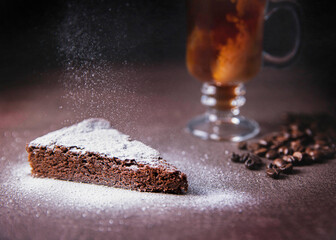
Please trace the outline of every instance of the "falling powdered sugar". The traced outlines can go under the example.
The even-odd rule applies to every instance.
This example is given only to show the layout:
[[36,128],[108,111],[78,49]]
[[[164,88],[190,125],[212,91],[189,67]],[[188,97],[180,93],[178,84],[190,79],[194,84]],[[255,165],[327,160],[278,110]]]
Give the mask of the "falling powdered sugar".
[[[138,105],[141,101],[136,102],[128,101],[129,97],[142,87],[144,82],[137,79],[138,74],[131,60],[135,60],[134,56],[130,57],[130,51],[138,54],[137,50],[144,40],[140,40],[139,36],[135,37],[129,37],[134,32],[129,29],[127,17],[129,15],[123,13],[130,11],[130,7],[125,4],[116,4],[112,2],[101,2],[98,7],[92,3],[80,1],[77,2],[71,1],[65,5],[63,20],[59,23],[55,32],[55,38],[57,46],[59,63],[62,67],[62,73],[59,78],[59,82],[63,87],[62,105],[58,110],[64,112],[69,111],[82,118],[93,117],[99,116],[110,119],[115,115],[123,114],[128,119],[138,112]],[[143,33],[143,38],[147,38],[148,34]],[[134,22],[141,24],[138,20]],[[139,54],[141,57],[145,54]]]

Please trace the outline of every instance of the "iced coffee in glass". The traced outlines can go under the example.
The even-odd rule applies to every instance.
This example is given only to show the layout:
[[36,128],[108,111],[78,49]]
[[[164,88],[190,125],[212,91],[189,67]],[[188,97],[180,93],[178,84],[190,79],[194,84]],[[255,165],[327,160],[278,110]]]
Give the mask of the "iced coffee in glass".
[[[257,75],[261,67],[263,51],[262,52],[263,29],[265,18],[280,8],[288,8],[298,20],[296,8],[292,1],[281,1],[265,15],[266,7],[269,1],[263,0],[188,0],[188,30],[186,60],[188,70],[192,76],[203,82],[201,102],[207,107],[206,113],[193,119],[188,125],[188,130],[193,134],[204,139],[238,141],[245,140],[254,136],[259,133],[259,127],[256,122],[239,115],[239,109],[245,102],[245,89],[243,84]],[[290,53],[280,58],[267,54],[267,59],[275,64],[290,60],[297,53],[298,41]]]

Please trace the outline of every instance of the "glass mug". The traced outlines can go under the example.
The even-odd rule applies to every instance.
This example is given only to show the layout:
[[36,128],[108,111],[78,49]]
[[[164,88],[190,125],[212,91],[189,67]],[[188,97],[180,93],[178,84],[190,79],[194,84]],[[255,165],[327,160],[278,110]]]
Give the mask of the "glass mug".
[[[207,112],[191,120],[187,126],[188,130],[194,135],[204,139],[223,140],[238,142],[254,137],[259,133],[259,123],[239,115],[239,109],[245,102],[245,92],[244,83],[255,77],[260,70],[263,58],[265,63],[276,65],[285,65],[297,55],[300,43],[299,9],[294,1],[285,0],[188,0],[188,30],[186,60],[188,70],[191,75],[203,82],[201,103],[207,107]],[[289,11],[293,14],[296,25],[297,35],[293,48],[289,53],[279,58],[262,51],[263,31],[264,21],[280,9],[284,9]],[[266,12],[267,6],[270,1],[275,5]]]

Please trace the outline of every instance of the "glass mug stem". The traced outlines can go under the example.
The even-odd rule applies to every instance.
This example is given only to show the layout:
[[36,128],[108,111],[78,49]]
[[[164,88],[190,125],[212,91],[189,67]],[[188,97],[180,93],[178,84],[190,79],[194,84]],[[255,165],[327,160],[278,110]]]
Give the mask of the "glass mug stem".
[[213,84],[204,83],[201,90],[202,93],[201,102],[204,106],[221,111],[225,111],[230,112],[234,115],[239,115],[239,108],[244,105],[246,100],[244,96],[246,92],[245,89],[244,84],[231,85],[223,86],[217,86]]
[[202,94],[201,103],[208,108],[205,113],[189,122],[187,129],[194,135],[204,139],[209,139],[219,141],[223,140],[236,142],[243,141],[252,137],[259,133],[259,125],[255,122],[239,115],[240,111],[239,108],[245,104],[245,98],[244,96],[246,92],[243,84],[223,86],[217,86],[213,84],[204,83],[201,90]]

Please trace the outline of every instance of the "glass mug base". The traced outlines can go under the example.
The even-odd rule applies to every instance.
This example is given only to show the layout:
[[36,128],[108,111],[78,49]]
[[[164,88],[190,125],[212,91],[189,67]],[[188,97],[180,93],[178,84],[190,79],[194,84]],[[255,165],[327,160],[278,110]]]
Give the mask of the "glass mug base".
[[201,115],[196,117],[189,122],[187,126],[187,130],[192,134],[205,140],[225,141],[238,142],[244,141],[254,137],[260,132],[259,124],[253,120],[248,119],[243,116],[237,115],[229,114],[225,111],[214,110],[216,111],[209,111]]

